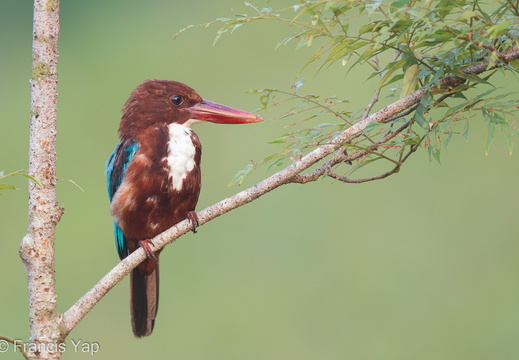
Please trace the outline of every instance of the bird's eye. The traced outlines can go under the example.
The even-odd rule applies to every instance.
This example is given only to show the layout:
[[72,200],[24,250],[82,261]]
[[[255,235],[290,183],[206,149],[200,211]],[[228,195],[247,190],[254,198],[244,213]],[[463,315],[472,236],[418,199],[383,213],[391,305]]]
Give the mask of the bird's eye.
[[180,96],[175,95],[171,97],[170,100],[175,106],[178,106],[182,104],[183,100],[184,99]]

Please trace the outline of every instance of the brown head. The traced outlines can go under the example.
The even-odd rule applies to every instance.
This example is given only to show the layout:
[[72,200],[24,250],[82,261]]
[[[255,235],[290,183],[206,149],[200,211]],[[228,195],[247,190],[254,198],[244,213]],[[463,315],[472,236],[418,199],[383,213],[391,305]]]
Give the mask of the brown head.
[[180,82],[165,80],[148,80],[137,87],[131,94],[124,107],[119,129],[119,135],[121,139],[128,138],[137,138],[139,134],[150,126],[159,123],[176,123],[183,124],[187,122],[208,121],[218,123],[230,124],[251,123],[263,121],[263,118],[253,114],[205,100],[192,88]]

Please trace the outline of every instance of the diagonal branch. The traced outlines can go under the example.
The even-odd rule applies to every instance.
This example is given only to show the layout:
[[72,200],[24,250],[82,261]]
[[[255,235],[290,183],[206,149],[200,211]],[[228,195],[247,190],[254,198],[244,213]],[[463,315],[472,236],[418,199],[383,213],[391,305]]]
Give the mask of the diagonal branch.
[[[346,143],[361,135],[368,124],[372,122],[382,122],[401,113],[418,103],[422,97],[427,94],[430,90],[422,88],[400,99],[371,115],[361,119],[329,142],[319,147],[284,169],[251,187],[198,212],[199,226],[234,209],[238,208],[287,183],[296,182],[300,173],[332,154]],[[61,326],[63,338],[67,335],[95,305],[101,298],[125,276],[146,258],[144,250],[138,249],[123,260],[116,266],[68,310],[62,315]],[[184,220],[152,239],[154,252],[165,246],[191,230],[192,226],[188,221]],[[440,87],[431,90],[441,90],[454,87],[464,82],[463,78],[452,75],[448,75],[440,81]],[[464,70],[465,74],[479,74],[487,70],[488,63],[480,62]],[[516,47],[514,54],[510,59],[519,59],[519,48]],[[409,152],[403,161],[410,155]]]

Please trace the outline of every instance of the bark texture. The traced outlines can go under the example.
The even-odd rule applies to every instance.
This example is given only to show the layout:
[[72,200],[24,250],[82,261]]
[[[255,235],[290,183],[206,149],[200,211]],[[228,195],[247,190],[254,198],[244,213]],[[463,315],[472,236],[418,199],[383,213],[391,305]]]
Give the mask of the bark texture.
[[59,0],[34,0],[32,64],[32,74],[30,82],[31,94],[31,110],[29,168],[30,175],[41,180],[42,187],[30,181],[29,190],[29,221],[27,233],[20,246],[20,255],[26,267],[29,293],[30,339],[27,354],[32,359],[59,359],[61,355],[58,345],[61,341],[61,333],[59,329],[59,315],[56,308],[56,301],[54,259],[54,249],[55,229],[62,212],[57,203],[55,187],[56,183],[56,125],[57,73],[59,22]]

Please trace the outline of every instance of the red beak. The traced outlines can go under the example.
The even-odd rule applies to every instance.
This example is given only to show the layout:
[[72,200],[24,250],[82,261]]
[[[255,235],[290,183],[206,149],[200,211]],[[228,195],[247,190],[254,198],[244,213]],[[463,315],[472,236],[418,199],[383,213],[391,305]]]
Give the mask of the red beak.
[[185,109],[191,113],[191,119],[206,121],[223,124],[236,124],[260,122],[264,120],[262,117],[240,110],[230,107],[206,100],[205,100],[189,108]]

